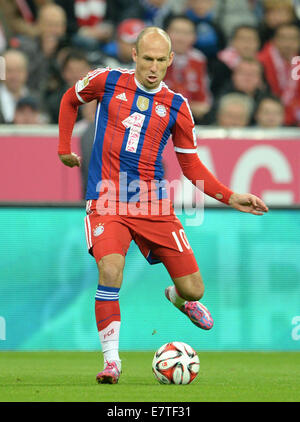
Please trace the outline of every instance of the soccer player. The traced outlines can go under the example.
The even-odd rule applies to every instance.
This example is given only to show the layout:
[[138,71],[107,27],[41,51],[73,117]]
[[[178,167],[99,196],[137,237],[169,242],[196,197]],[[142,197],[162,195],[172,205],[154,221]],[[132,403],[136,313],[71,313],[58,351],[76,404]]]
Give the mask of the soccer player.
[[97,376],[98,383],[117,383],[121,372],[121,361],[118,353],[120,321],[119,292],[122,282],[125,257],[131,241],[134,240],[147,260],[152,264],[162,262],[168,271],[174,284],[166,289],[165,294],[168,300],[187,316],[198,327],[207,330],[213,326],[213,319],[207,308],[199,302],[204,292],[204,286],[195,257],[186,237],[182,225],[176,216],[163,184],[162,152],[171,134],[175,150],[184,175],[196,185],[198,180],[204,181],[204,192],[240,211],[260,215],[269,210],[261,199],[251,194],[234,193],[215,178],[198,159],[193,119],[186,99],[170,90],[162,81],[173,59],[170,38],[164,31],[156,27],[148,27],[141,32],[132,53],[136,66],[135,70],[103,68],[92,71],[64,94],[60,107],[59,128],[59,156],[62,163],[70,167],[80,166],[80,157],[71,152],[71,137],[79,105],[96,99],[98,103],[95,119],[95,137],[89,168],[89,175],[86,195],[87,211],[85,226],[88,249],[95,259],[99,270],[99,280],[95,300],[95,314],[104,360],[104,369]]

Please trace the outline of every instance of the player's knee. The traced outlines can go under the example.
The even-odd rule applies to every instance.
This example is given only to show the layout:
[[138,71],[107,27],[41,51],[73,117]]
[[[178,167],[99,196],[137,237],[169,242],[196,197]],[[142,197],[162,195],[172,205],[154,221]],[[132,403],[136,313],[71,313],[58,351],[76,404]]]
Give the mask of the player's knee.
[[203,297],[204,293],[204,284],[200,272],[197,272],[190,275],[178,278],[173,280],[180,294],[185,300],[190,301],[198,301]]
[[197,301],[201,299],[203,297],[204,293],[204,287],[203,283],[199,283],[199,284],[191,286],[191,287],[185,296],[186,300],[191,301]]
[[99,284],[107,286],[112,286],[116,287],[120,285],[122,281],[124,264],[123,257],[113,256],[104,256],[98,264],[99,274]]
[[189,286],[186,293],[186,300],[193,301],[197,301],[201,299],[203,297],[204,293],[204,285],[202,281],[201,277],[199,278],[194,278],[190,280]]

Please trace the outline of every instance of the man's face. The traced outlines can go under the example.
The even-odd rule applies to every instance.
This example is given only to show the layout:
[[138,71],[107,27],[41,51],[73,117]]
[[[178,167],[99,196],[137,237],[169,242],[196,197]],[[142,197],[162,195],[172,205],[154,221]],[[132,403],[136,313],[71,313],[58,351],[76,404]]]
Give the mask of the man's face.
[[174,53],[170,51],[170,46],[165,37],[159,33],[153,32],[145,34],[139,43],[138,50],[134,47],[132,55],[133,59],[136,64],[136,70],[135,74],[138,81],[147,89],[154,89],[158,87],[165,76],[168,66],[170,66],[173,60]]
[[66,65],[62,73],[62,75],[68,86],[73,86],[78,80],[86,75],[90,69],[89,66],[87,62],[83,60],[79,60],[76,58],[72,59],[70,59],[68,63]]
[[255,62],[251,63],[245,62],[241,62],[235,69],[232,76],[233,83],[235,88],[250,95],[252,95],[258,89],[262,86],[262,79],[261,70],[259,64]]
[[19,109],[16,110],[14,119],[14,123],[17,124],[38,124],[39,122],[39,112],[33,109],[29,106],[24,106]]
[[215,5],[215,0],[189,0],[188,5],[199,17],[204,16],[209,12],[213,10]]
[[258,52],[260,44],[258,33],[254,30],[247,28],[240,28],[237,32],[232,44],[237,50],[241,57],[248,58],[255,58],[257,52]]
[[176,54],[185,54],[188,50],[192,48],[196,38],[196,32],[193,23],[187,20],[178,18],[171,23],[167,31],[171,39],[173,49]]
[[50,5],[42,11],[38,23],[39,23],[40,33],[42,37],[46,37],[44,36],[59,38],[65,35],[66,29],[66,25],[65,18],[62,12],[56,6]]
[[264,14],[264,21],[267,25],[269,27],[273,29],[274,29],[280,25],[283,24],[292,22],[294,20],[294,16],[293,7],[291,6],[280,5],[279,1],[277,5],[266,10]]
[[155,7],[159,7],[158,8],[163,6],[166,2],[166,0],[149,0],[150,5],[151,5]]
[[5,56],[6,64],[6,79],[4,82],[10,92],[16,93],[24,87],[26,83],[27,77],[28,76],[26,62],[24,58],[18,53],[9,53]]
[[266,99],[262,101],[256,114],[256,120],[259,126],[269,128],[273,128],[278,127],[283,125],[284,121],[284,107],[277,103],[277,102],[270,99]]
[[248,125],[248,115],[246,109],[239,104],[235,103],[230,103],[221,111],[219,112],[218,117],[218,122],[219,126],[226,128],[232,128],[236,127],[237,128],[244,127]]
[[281,55],[288,60],[297,55],[298,55],[300,47],[300,40],[299,31],[296,27],[290,26],[292,27],[283,27],[279,29],[274,39],[275,46],[277,47]]

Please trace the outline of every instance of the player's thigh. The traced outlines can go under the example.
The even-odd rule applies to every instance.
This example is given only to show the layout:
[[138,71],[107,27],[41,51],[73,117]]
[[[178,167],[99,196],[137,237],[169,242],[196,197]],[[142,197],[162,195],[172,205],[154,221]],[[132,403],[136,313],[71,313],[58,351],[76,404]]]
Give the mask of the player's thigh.
[[174,216],[171,216],[161,221],[146,219],[142,223],[141,227],[134,227],[138,234],[133,237],[143,254],[150,263],[154,263],[160,261],[164,264],[172,279],[175,280],[185,277],[186,285],[195,287],[199,291],[203,284],[198,265],[191,246],[188,240],[183,227],[178,218]]
[[159,247],[156,251],[160,256],[176,287],[180,295],[187,300],[198,300],[204,295],[204,283],[196,259],[181,222],[176,218],[173,224],[170,239],[170,244],[169,248],[163,248]]

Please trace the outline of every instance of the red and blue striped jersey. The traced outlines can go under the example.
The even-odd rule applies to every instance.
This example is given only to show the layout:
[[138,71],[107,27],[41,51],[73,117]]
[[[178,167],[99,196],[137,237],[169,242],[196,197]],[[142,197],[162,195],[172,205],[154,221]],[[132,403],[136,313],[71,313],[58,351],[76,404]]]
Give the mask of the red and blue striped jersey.
[[142,190],[140,186],[142,181],[158,187],[155,193],[157,199],[164,199],[162,153],[171,134],[175,151],[185,153],[196,153],[196,141],[193,118],[187,101],[183,96],[172,91],[162,81],[158,88],[153,90],[147,90],[136,80],[134,70],[101,68],[91,72],[84,78],[77,82],[75,89],[79,102],[84,103],[97,99],[98,103],[95,118],[95,131],[93,148],[90,161],[86,196],[87,200],[99,198],[103,181],[109,181],[114,183],[116,187],[116,192],[120,201],[127,202],[134,196],[135,200],[140,195],[138,200],[142,201]]

